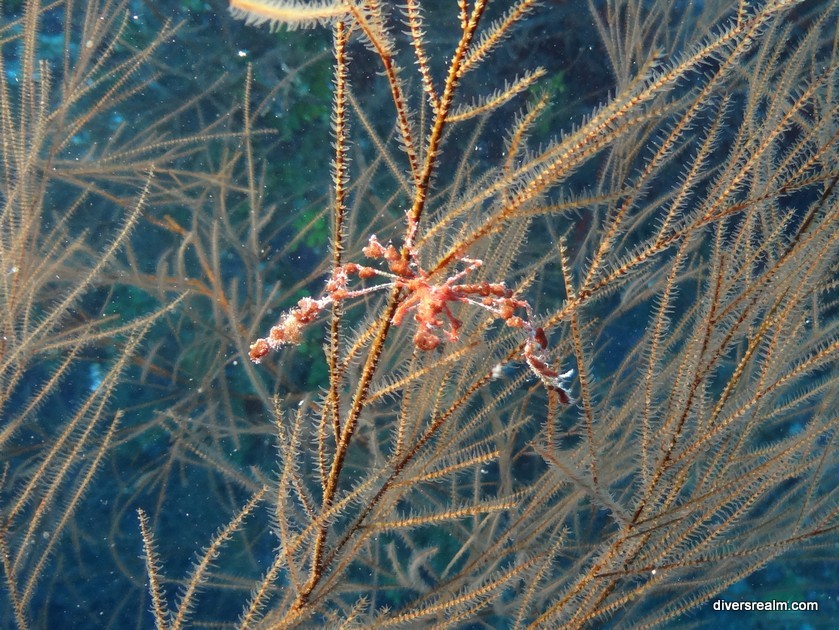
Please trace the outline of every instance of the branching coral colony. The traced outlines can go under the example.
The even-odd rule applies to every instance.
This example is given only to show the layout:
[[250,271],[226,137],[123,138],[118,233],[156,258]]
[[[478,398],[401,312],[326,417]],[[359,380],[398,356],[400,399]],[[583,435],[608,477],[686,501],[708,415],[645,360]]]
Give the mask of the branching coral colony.
[[[547,352],[547,334],[535,324],[530,303],[519,298],[502,282],[464,283],[465,278],[482,266],[482,260],[464,255],[462,251],[450,260],[458,260],[465,267],[454,271],[442,282],[432,283],[432,275],[421,267],[416,243],[419,226],[445,128],[450,119],[454,94],[461,76],[496,43],[496,37],[490,37],[469,51],[487,2],[478,0],[470,10],[465,2],[459,2],[462,36],[451,63],[442,93],[435,90],[425,55],[420,49],[417,54],[425,92],[436,117],[427,141],[426,159],[420,164],[407,108],[381,15],[368,14],[353,3],[333,3],[291,6],[280,2],[244,3],[232,1],[232,13],[256,24],[268,22],[275,26],[310,26],[325,22],[335,22],[335,90],[334,119],[336,151],[334,161],[335,187],[335,234],[340,238],[343,220],[346,172],[346,47],[351,29],[358,28],[383,60],[397,115],[397,122],[411,168],[415,190],[412,208],[407,211],[404,245],[399,250],[393,244],[383,245],[373,234],[363,251],[368,258],[386,262],[389,270],[341,261],[341,246],[336,246],[332,272],[322,298],[302,298],[296,306],[284,314],[266,337],[259,339],[250,346],[250,358],[257,363],[273,349],[300,342],[303,327],[315,321],[325,308],[342,301],[390,289],[398,299],[390,322],[399,327],[410,310],[418,328],[412,340],[418,349],[428,351],[437,348],[442,341],[456,342],[461,323],[450,310],[451,303],[468,303],[488,311],[511,327],[522,329],[526,336],[522,346],[522,356],[533,374],[565,404],[573,403],[568,383],[574,371],[561,372],[551,367]],[[540,73],[536,72],[525,76],[493,100],[492,107],[504,102],[531,84]],[[384,278],[386,282],[354,289],[348,284],[352,275],[361,279]],[[514,13],[517,20],[526,13],[532,2],[523,2]],[[412,20],[412,28],[420,30]]]

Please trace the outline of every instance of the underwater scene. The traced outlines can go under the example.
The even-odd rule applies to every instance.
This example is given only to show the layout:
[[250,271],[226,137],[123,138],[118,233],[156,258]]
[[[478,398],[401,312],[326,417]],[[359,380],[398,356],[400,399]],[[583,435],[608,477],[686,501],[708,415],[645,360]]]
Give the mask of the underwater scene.
[[541,0],[4,0],[0,16],[0,628],[708,628],[834,628],[839,617],[839,0]]

